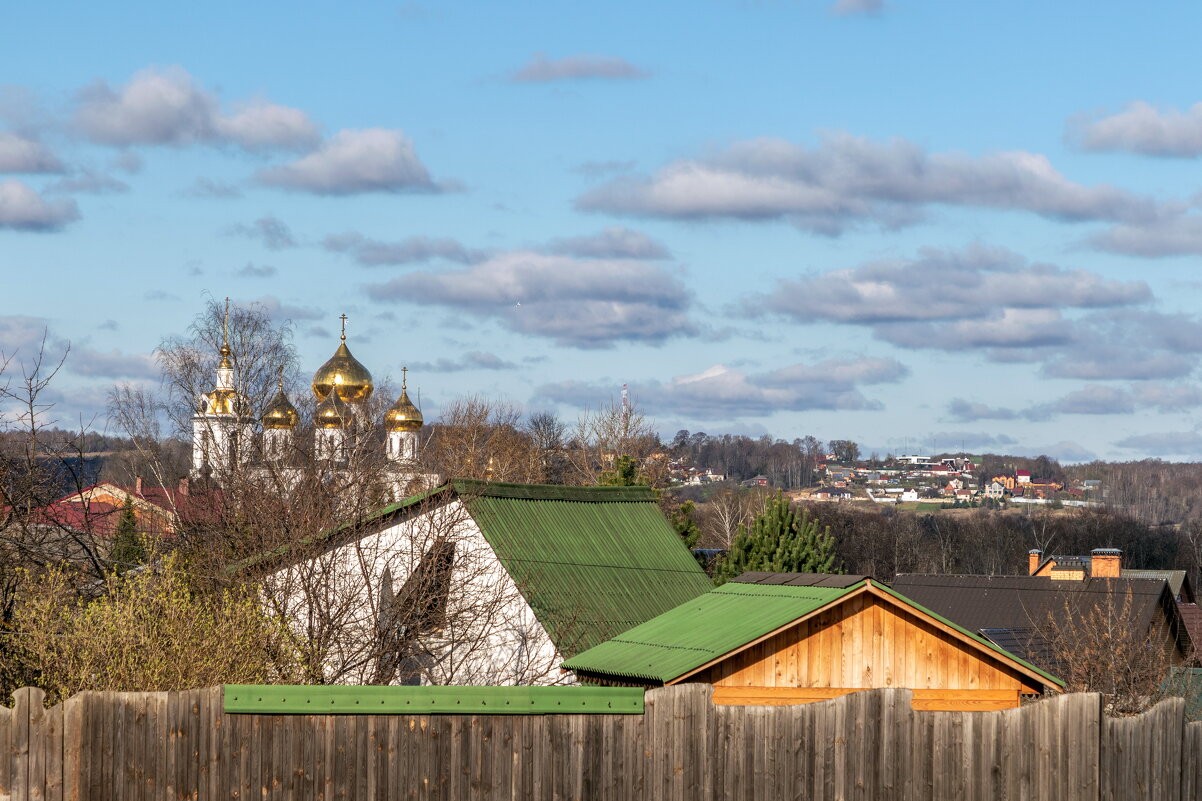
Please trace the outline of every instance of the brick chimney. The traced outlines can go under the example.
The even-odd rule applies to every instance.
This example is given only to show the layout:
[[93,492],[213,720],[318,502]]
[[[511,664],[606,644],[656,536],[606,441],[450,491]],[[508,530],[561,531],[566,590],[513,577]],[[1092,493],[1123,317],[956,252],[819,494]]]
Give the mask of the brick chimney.
[[1122,560],[1122,550],[1114,548],[1099,548],[1091,551],[1091,576],[1096,577],[1116,578],[1121,576]]
[[135,476],[135,494],[141,497],[143,490],[143,484],[141,476]]
[[1042,559],[1043,552],[1038,549],[1031,549],[1028,554],[1029,562],[1029,575],[1034,575],[1038,569]]
[[177,491],[180,496],[187,496],[189,491],[189,479],[185,477],[178,480]]

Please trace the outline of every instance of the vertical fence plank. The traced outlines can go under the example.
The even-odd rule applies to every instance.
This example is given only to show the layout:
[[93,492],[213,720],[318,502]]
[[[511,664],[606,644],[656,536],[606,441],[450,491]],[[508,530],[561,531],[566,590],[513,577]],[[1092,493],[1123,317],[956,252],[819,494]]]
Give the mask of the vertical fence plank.
[[1190,801],[1202,797],[1202,722],[1191,722],[1184,725],[1182,743],[1182,776],[1180,796],[1181,801]]
[[45,707],[45,694],[39,690],[30,700],[28,726],[28,760],[27,791],[30,801],[40,801],[44,800],[47,781],[47,768],[48,752],[50,744],[47,739],[46,721],[48,716],[48,711]]
[[1127,718],[1104,718],[1102,727],[1101,774],[1101,799],[1121,799],[1129,796],[1156,801],[1180,798],[1182,783],[1184,724],[1184,700],[1180,698],[1167,698],[1143,714]]
[[[83,797],[84,745],[86,741],[83,729],[85,693],[80,693],[63,701],[61,705],[63,709],[63,740],[62,763],[63,785],[62,798],[66,801],[80,801]],[[4,758],[0,756],[0,764]]]
[[11,785],[12,789],[11,793],[13,801],[29,801],[31,784],[30,779],[31,736],[30,721],[34,704],[41,705],[43,694],[41,690],[25,687],[14,692],[12,750],[13,759]]
[[12,780],[14,756],[13,746],[14,746],[13,732],[15,725],[14,709],[4,705],[11,700],[7,698],[0,698],[0,797],[12,797],[13,789]]

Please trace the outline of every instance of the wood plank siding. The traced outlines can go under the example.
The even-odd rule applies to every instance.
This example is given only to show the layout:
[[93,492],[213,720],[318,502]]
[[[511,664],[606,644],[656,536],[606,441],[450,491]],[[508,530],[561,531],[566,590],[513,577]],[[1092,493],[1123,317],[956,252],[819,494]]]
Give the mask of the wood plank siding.
[[[766,703],[803,703],[835,697],[855,690],[898,687],[915,690],[915,709],[1000,709],[1018,706],[1020,694],[1039,694],[1043,688],[978,645],[925,615],[870,591],[855,595],[783,629],[688,676],[683,681],[713,683],[716,703],[765,703],[763,697],[796,699]],[[761,691],[769,689],[818,690],[822,692],[776,694]]]

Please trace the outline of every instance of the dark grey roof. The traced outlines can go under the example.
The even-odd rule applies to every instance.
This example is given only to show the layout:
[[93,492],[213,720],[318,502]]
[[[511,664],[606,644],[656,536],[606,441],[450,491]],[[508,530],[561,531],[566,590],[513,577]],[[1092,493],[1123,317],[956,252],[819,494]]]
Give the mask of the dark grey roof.
[[862,581],[872,577],[863,575],[847,575],[825,574],[747,571],[733,579],[734,582],[754,584],[845,588],[853,586]]
[[986,628],[980,630],[980,634],[996,645],[1033,664],[1043,666],[1050,671],[1051,664],[1060,667],[1054,658],[1054,651],[1046,637],[1039,629],[1032,627],[1022,627],[1020,628]]
[[995,576],[898,574],[892,588],[928,609],[974,631],[994,630],[994,636],[1010,640],[1008,645],[998,644],[1046,669],[1051,669],[1046,661],[1041,662],[1037,656],[1044,645],[1028,630],[1044,628],[1052,619],[1061,620],[1068,616],[1078,617],[1099,606],[1113,603],[1131,593],[1133,620],[1141,632],[1146,630],[1160,609],[1176,622],[1180,620],[1165,580],[1134,578],[1089,578],[1082,581],[1066,581],[1034,576]]

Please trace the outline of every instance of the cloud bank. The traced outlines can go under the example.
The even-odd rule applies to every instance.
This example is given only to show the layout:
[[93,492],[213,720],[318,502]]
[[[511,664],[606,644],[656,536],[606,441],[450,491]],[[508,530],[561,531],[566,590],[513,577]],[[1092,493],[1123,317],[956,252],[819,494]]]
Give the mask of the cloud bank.
[[681,280],[661,266],[640,261],[583,259],[526,251],[516,251],[494,255],[485,261],[457,270],[413,273],[368,288],[368,295],[378,300],[432,305],[495,319],[514,332],[553,339],[557,344],[582,348],[607,348],[618,342],[660,343],[671,337],[696,335],[697,329],[688,316],[692,296]]
[[978,157],[957,153],[929,153],[902,138],[881,142],[837,132],[826,137],[815,149],[781,139],[765,138],[741,141],[707,157],[674,161],[649,176],[621,176],[578,197],[575,206],[580,210],[684,220],[724,219],[754,221],[785,220],[804,230],[835,236],[853,225],[869,222],[891,229],[917,222],[926,206],[941,205],[1024,211],[1060,221],[1137,221],[1154,219],[1160,211],[1153,201],[1107,185],[1085,186],[1067,179],[1042,155],[1020,151],[995,153]]

